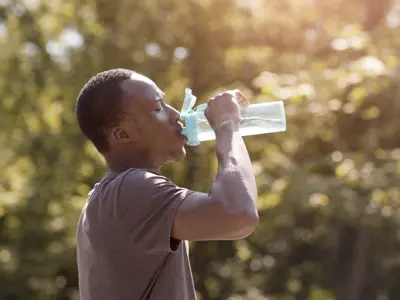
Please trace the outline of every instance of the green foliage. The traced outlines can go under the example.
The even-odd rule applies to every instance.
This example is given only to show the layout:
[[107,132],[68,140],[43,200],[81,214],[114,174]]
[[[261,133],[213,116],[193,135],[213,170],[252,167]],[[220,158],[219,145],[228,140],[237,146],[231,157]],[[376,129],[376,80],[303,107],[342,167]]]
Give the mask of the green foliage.
[[[200,299],[347,300],[400,299],[400,291],[396,279],[400,274],[399,256],[400,148],[400,130],[398,124],[400,89],[399,69],[400,3],[394,0],[312,1],[300,0],[242,1],[179,1],[175,0],[151,1],[105,0],[59,1],[0,1],[0,142],[0,300],[78,300],[78,288],[75,253],[75,231],[79,213],[90,189],[104,175],[104,161],[79,133],[73,110],[75,99],[82,85],[96,72],[115,67],[132,68],[154,79],[167,94],[169,102],[180,109],[185,87],[190,86],[201,102],[222,89],[239,88],[254,102],[285,100],[288,125],[287,132],[245,138],[252,159],[259,189],[260,226],[253,235],[244,240],[232,242],[191,243],[191,256],[195,282]],[[213,141],[189,149],[186,162],[165,166],[162,172],[180,185],[203,191],[208,190],[216,171]]]

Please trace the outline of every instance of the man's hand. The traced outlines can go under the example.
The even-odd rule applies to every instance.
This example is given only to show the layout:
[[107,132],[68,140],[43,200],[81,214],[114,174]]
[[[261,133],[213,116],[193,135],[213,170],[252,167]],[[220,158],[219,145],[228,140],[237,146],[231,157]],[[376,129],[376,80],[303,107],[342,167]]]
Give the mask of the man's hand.
[[207,107],[204,113],[211,127],[215,130],[219,129],[224,122],[228,121],[232,121],[237,126],[240,122],[240,111],[239,104],[244,106],[248,104],[246,97],[238,90],[233,91],[228,91],[218,95],[208,101]]

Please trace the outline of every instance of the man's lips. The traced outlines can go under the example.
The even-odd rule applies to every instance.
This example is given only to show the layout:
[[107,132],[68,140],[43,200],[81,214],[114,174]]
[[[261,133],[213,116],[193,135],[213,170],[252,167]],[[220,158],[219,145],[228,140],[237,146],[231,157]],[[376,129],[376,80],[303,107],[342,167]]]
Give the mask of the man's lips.
[[186,141],[187,141],[187,137],[183,134],[183,127],[180,123],[179,129],[178,127],[177,132],[178,136]]

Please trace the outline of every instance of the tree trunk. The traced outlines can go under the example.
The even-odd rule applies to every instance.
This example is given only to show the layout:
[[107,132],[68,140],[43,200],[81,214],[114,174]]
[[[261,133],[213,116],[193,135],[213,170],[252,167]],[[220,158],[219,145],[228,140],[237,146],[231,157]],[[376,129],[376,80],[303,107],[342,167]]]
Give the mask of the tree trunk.
[[[338,272],[338,286],[336,292],[336,298],[339,300],[361,300],[362,290],[366,265],[369,240],[368,228],[361,226],[354,232],[354,241],[351,246],[352,252],[348,265]],[[338,266],[343,263],[339,253],[338,262]],[[349,240],[342,240],[342,242],[349,242]]]

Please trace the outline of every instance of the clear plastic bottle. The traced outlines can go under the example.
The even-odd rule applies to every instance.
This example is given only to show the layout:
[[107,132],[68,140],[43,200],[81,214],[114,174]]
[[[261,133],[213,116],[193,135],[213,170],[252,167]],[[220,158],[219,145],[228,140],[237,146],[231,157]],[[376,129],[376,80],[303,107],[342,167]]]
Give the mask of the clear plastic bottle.
[[[239,131],[242,136],[256,135],[277,132],[281,132],[286,130],[286,119],[283,101],[274,101],[276,102],[271,102],[252,104],[240,108],[241,114],[241,121],[239,125]],[[196,99],[192,92],[188,87],[185,91],[185,98],[181,113],[181,118],[185,123],[185,128],[183,129],[183,133],[188,139],[187,144],[191,146],[198,146],[202,141],[215,140],[215,135],[214,131],[209,124],[204,114],[204,111],[208,104],[202,104],[193,109]]]

